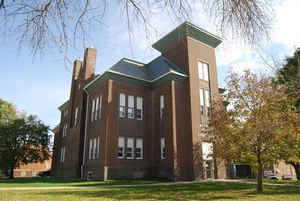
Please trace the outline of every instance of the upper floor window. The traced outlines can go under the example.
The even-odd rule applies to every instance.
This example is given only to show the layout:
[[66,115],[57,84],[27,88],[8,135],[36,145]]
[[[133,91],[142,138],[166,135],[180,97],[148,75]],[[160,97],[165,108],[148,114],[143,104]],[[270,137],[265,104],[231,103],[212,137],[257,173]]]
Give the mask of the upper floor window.
[[63,127],[63,131],[62,136],[65,137],[67,132],[67,125],[66,123]]
[[95,120],[99,119],[98,118],[99,106],[99,97],[97,97],[96,100],[95,113]]
[[61,149],[60,156],[60,162],[64,162],[65,158],[65,147],[64,145]]
[[77,125],[78,115],[78,107],[76,107],[74,117],[74,127],[78,126]]
[[201,115],[204,115],[204,90],[203,89],[199,89],[200,99],[200,111]]
[[143,112],[143,99],[141,97],[137,97],[137,103],[136,118],[138,120],[142,120]]
[[209,90],[205,90],[205,97],[206,111],[206,115],[209,116],[210,116],[210,94]]
[[121,93],[120,96],[120,117],[123,118],[125,117],[125,94]]
[[164,111],[164,97],[162,94],[160,97],[160,119],[163,119]]
[[95,99],[92,100],[92,106],[91,117],[91,121],[92,123],[94,119],[95,109]]
[[209,81],[209,69],[208,69],[209,67],[207,63],[205,63],[198,61],[198,73],[199,79],[206,80],[204,81]]
[[63,113],[63,114],[65,118],[68,114],[68,109],[65,109]]
[[163,137],[162,136],[160,144],[161,146],[160,145],[161,149],[161,159],[166,159],[166,155],[165,151],[166,153],[165,148],[165,138]]
[[128,98],[128,118],[133,119],[134,119],[134,96],[129,95]]

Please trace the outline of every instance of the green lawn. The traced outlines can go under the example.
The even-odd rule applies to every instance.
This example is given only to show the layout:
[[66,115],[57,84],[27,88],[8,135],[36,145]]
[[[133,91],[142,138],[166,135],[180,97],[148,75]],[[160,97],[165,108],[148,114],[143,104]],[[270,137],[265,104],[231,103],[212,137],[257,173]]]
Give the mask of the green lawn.
[[73,186],[91,186],[112,185],[120,185],[139,184],[146,184],[164,182],[168,182],[164,180],[155,179],[151,180],[119,180],[97,181],[88,181],[65,179],[43,178],[19,178],[17,179],[12,180],[6,179],[0,179],[0,188],[3,187],[52,187]]
[[0,191],[0,201],[61,201],[92,201],[131,200],[147,201],[150,200],[173,200],[177,201],[208,200],[220,201],[239,200],[264,201],[300,201],[300,187],[274,186],[265,186],[265,191],[262,195],[256,193],[255,185],[221,182],[208,182],[206,183],[190,184],[171,186],[143,187],[117,188],[87,188],[72,190],[68,189],[64,190],[51,190],[19,191]]
[[[265,183],[276,184],[284,184],[299,185],[300,187],[300,181],[294,180],[277,180],[267,179],[263,179],[264,184]],[[240,181],[245,181],[256,182],[256,179],[248,179],[244,180],[242,180]]]

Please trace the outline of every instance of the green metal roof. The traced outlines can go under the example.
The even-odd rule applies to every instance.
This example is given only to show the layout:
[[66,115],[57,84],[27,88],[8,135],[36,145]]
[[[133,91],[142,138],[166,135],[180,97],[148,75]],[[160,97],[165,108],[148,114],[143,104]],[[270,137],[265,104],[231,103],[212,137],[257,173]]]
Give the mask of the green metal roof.
[[189,22],[185,22],[179,26],[172,31],[168,34],[152,45],[153,48],[161,52],[163,52],[176,44],[182,39],[187,36],[204,43],[214,48],[215,48],[222,42],[221,38],[203,29]]

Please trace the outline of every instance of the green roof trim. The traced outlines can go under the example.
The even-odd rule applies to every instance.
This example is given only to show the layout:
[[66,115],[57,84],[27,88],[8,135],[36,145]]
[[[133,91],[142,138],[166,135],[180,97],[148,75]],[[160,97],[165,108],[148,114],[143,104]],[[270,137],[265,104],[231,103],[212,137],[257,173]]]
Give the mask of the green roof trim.
[[211,47],[215,48],[222,42],[221,38],[203,29],[189,22],[184,22],[184,23],[180,25],[172,31],[158,41],[152,45],[153,48],[161,52],[163,52],[169,48],[173,46],[186,36],[188,36],[205,44]]
[[69,100],[68,100],[60,106],[57,108],[61,111],[63,111],[65,109],[69,102]]
[[128,83],[129,84],[140,86],[144,87],[151,88],[158,86],[171,80],[175,80],[176,81],[181,82],[187,79],[187,77],[183,75],[179,74],[175,72],[171,72],[164,75],[155,80],[151,81],[144,80],[130,76],[121,74],[117,72],[110,71],[106,71],[100,76],[85,86],[84,89],[88,92],[96,88],[106,81],[110,79]]

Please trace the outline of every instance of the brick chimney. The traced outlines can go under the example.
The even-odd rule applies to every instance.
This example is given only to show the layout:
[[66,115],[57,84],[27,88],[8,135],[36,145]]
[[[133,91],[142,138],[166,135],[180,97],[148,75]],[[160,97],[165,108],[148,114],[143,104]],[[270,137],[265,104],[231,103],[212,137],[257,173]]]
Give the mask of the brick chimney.
[[73,70],[73,79],[76,80],[78,79],[80,72],[80,71],[82,67],[82,61],[81,59],[77,59],[74,61]]
[[90,47],[85,50],[84,59],[84,64],[83,68],[84,72],[84,79],[87,80],[93,77],[95,73],[96,59],[97,53],[97,49],[93,47]]

